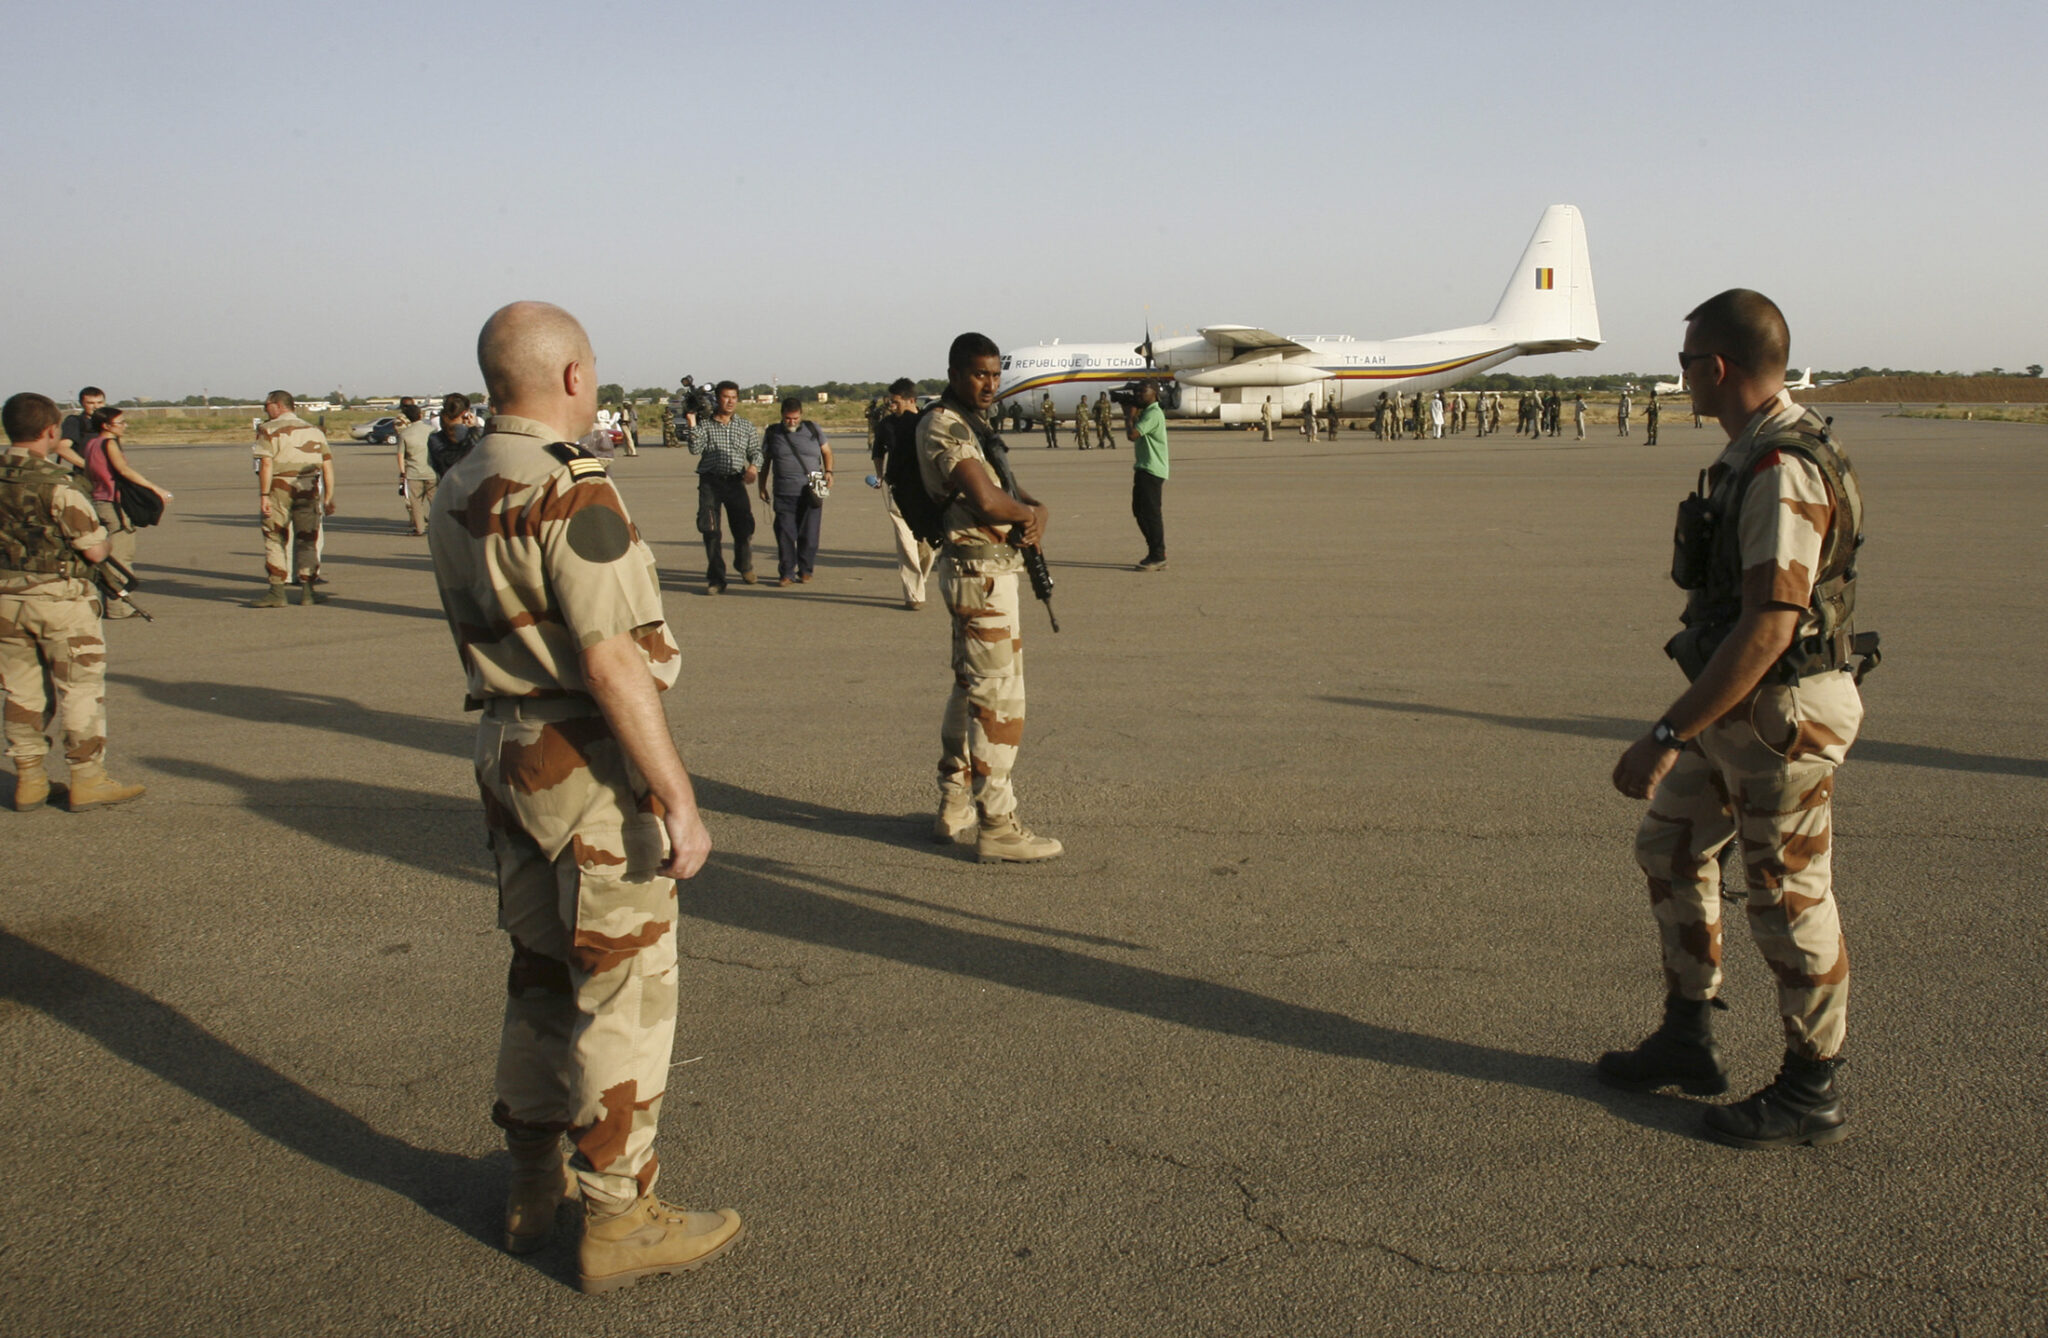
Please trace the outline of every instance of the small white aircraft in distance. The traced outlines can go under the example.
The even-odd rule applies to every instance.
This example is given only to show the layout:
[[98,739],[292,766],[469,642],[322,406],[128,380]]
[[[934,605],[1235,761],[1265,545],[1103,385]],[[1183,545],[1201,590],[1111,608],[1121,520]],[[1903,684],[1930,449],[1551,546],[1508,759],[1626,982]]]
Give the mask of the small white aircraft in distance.
[[[1683,395],[1689,392],[1682,373],[1677,382],[1656,382],[1652,389],[1659,395]],[[1812,370],[1809,366],[1803,370],[1802,377],[1797,380],[1788,380],[1785,384],[1785,389],[1794,391],[1817,388],[1812,376]]]
[[1037,345],[1005,353],[998,402],[1017,401],[1028,416],[1037,416],[1042,395],[1051,394],[1056,416],[1071,416],[1083,395],[1136,381],[1159,382],[1162,405],[1171,416],[1215,419],[1228,423],[1255,422],[1268,396],[1279,412],[1294,413],[1310,399],[1322,407],[1335,395],[1340,413],[1368,412],[1382,391],[1410,394],[1448,387],[1517,356],[1592,349],[1602,343],[1583,220],[1575,205],[1554,205],[1546,209],[1493,313],[1483,324],[1381,341],[1291,339],[1264,329],[1237,325],[1208,326],[1191,336],[1148,340],[1134,349],[1118,344]]

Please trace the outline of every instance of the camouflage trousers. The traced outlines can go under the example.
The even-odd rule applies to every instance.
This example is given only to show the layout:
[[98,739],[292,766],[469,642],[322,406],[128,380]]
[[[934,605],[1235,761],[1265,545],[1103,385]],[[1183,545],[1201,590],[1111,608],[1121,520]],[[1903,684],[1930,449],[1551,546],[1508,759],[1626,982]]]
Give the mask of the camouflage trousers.
[[1738,840],[1746,870],[1746,911],[1752,936],[1776,979],[1779,1008],[1789,1050],[1808,1058],[1832,1058],[1843,1045],[1849,990],[1849,962],[1831,881],[1831,800],[1834,774],[1858,733],[1864,709],[1851,676],[1837,672],[1810,676],[1793,685],[1766,685],[1745,713],[1741,708],[1700,734],[1658,786],[1636,835],[1635,853],[1648,881],[1669,993],[1697,1000],[1715,997],[1722,982],[1721,853],[1731,838]]
[[[322,515],[321,495],[317,489],[297,489],[287,484],[274,484],[269,494],[270,508],[262,523],[266,577],[272,584],[283,584],[310,579],[319,573],[318,548]],[[287,567],[287,540],[291,546],[290,563]]]
[[95,600],[89,597],[57,598],[0,595],[0,690],[5,693],[4,728],[7,754],[16,761],[41,759],[50,751],[46,731],[53,718],[60,723],[66,759],[74,765],[102,760],[105,749],[105,646]]
[[94,510],[102,525],[108,530],[110,555],[117,561],[133,570],[137,543],[137,532],[134,524],[115,502],[94,500]]
[[1025,690],[1020,611],[1020,575],[1015,572],[992,574],[963,570],[958,561],[948,556],[941,561],[939,591],[952,616],[952,667],[955,681],[943,715],[938,780],[942,795],[951,796],[967,790],[984,815],[999,816],[1014,813],[1017,803],[1010,779],[1022,737],[1025,717]]
[[622,1210],[654,1185],[660,1165],[653,1146],[671,1059],[677,1002],[676,883],[654,872],[666,857],[666,834],[655,802],[592,702],[496,699],[480,723],[475,763],[499,885],[499,924],[512,938],[493,1118],[512,1140],[571,1136],[573,1166],[586,1198],[605,1212]]

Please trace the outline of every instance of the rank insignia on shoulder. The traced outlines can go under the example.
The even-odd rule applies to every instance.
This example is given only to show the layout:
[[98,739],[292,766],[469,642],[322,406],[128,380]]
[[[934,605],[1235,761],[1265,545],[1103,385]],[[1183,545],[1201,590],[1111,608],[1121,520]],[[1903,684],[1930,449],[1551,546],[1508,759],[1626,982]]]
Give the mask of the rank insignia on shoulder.
[[607,476],[607,471],[603,462],[576,445],[565,442],[557,442],[547,445],[546,451],[564,464],[569,466],[572,479],[581,480],[586,478]]

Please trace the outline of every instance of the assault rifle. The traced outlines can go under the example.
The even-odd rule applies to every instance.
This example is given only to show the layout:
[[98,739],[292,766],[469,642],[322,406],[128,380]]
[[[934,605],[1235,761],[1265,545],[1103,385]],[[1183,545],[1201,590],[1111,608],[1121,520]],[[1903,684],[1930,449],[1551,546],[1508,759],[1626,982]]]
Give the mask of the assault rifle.
[[110,555],[97,562],[90,563],[94,578],[107,600],[124,602],[147,622],[154,622],[153,616],[132,600],[129,593],[138,582],[132,570]]
[[[1021,554],[1035,597],[1045,605],[1053,632],[1058,633],[1060,629],[1051,601],[1055,584],[1039,546],[1024,543],[1022,525],[1016,525],[1010,530],[1009,541]],[[978,433],[979,442],[1002,487],[1014,498],[1018,497],[1018,488],[1009,464],[1006,444],[992,431],[984,435]]]

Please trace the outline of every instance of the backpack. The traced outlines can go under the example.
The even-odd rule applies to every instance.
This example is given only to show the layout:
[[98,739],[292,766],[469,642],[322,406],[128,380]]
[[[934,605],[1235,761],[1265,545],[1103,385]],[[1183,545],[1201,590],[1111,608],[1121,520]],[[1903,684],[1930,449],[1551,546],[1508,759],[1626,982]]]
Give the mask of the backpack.
[[945,540],[944,511],[958,493],[949,493],[943,501],[935,500],[925,488],[916,443],[917,425],[937,408],[936,403],[916,415],[902,414],[882,418],[879,428],[884,444],[883,480],[897,509],[914,537],[936,548]]

